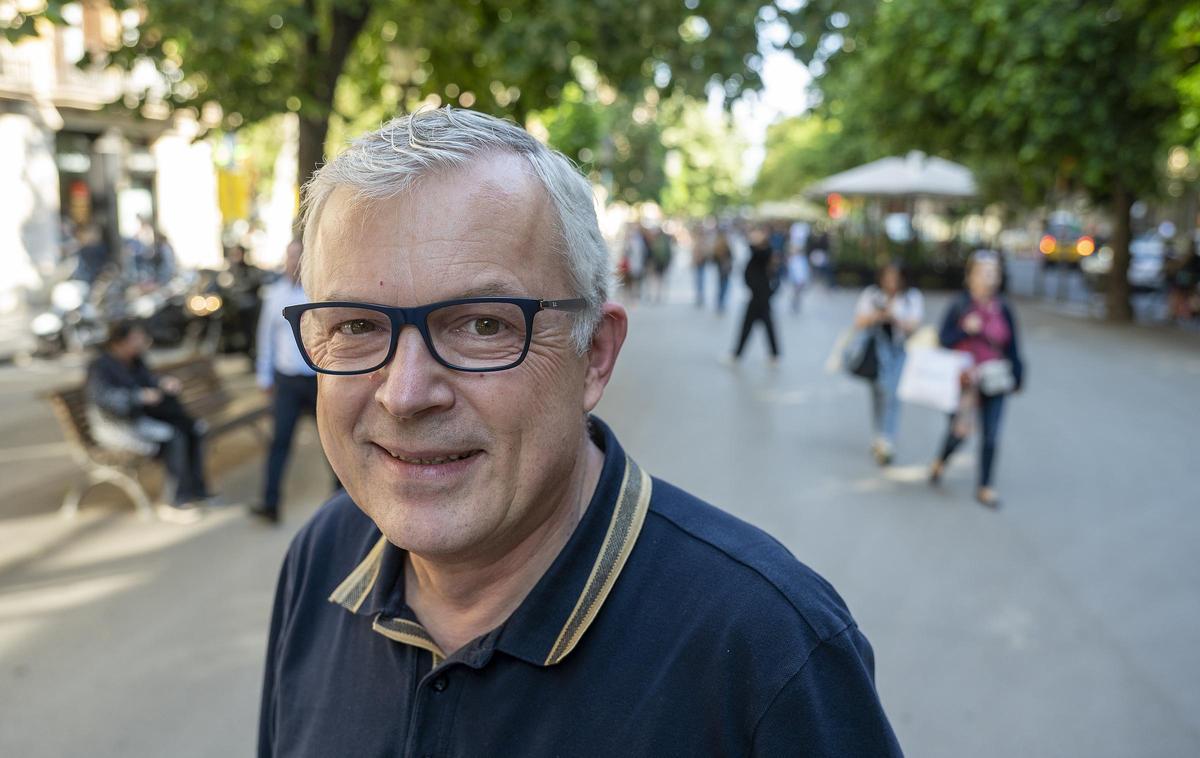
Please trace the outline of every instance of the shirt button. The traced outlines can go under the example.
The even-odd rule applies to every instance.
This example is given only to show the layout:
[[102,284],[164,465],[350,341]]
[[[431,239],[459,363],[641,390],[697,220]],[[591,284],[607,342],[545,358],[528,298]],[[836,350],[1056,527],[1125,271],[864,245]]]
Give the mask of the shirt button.
[[439,676],[433,681],[432,685],[435,691],[440,692],[444,691],[448,685],[447,679],[443,676]]

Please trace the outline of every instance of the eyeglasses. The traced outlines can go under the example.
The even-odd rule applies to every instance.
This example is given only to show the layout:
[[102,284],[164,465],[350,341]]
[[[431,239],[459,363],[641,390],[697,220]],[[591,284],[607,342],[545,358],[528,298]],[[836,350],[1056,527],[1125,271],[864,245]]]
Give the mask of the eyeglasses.
[[503,297],[478,297],[451,300],[410,308],[341,301],[310,303],[285,307],[283,311],[306,363],[316,372],[333,375],[356,375],[374,372],[390,362],[395,354],[401,330],[406,326],[413,326],[419,331],[431,355],[441,364],[451,369],[467,372],[491,372],[514,368],[525,359],[531,343],[534,315],[543,310],[578,312],[586,307],[586,299],[543,300]]

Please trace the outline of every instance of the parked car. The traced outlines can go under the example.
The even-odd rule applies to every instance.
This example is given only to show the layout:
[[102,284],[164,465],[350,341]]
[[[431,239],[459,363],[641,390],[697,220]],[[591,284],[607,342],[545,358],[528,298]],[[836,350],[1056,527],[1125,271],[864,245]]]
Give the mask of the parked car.
[[1056,211],[1050,214],[1045,230],[1038,243],[1038,249],[1046,265],[1055,266],[1063,265],[1070,266],[1078,265],[1080,261],[1095,254],[1097,247],[1095,239],[1089,235],[1084,234],[1078,217],[1068,211]]

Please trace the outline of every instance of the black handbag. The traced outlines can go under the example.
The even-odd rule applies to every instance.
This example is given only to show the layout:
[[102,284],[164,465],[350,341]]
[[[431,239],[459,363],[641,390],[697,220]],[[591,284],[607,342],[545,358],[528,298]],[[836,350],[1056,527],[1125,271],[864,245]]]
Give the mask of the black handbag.
[[876,341],[878,337],[878,330],[874,327],[857,332],[847,346],[844,356],[844,367],[853,375],[866,380],[873,381],[879,377],[879,363],[876,348]]

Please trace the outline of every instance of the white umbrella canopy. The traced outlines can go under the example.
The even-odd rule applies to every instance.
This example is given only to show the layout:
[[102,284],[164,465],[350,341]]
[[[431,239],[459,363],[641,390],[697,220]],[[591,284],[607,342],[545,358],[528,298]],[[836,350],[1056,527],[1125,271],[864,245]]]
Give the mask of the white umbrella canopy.
[[809,187],[804,193],[810,196],[822,196],[834,193],[850,196],[900,197],[907,196],[970,198],[978,193],[972,172],[966,166],[914,151],[903,157],[886,157],[828,177]]

